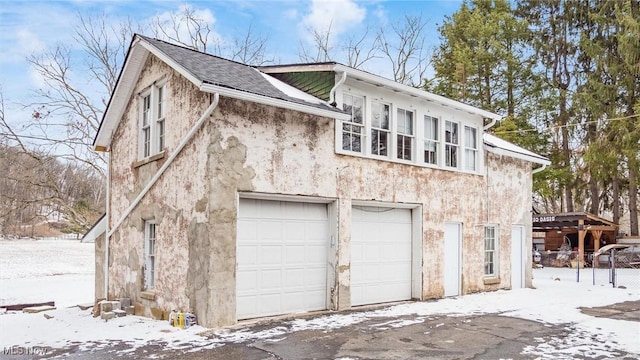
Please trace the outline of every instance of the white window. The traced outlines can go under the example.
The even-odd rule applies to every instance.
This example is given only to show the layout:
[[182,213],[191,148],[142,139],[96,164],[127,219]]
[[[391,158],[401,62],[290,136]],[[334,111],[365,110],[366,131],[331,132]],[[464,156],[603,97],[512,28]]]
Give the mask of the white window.
[[157,89],[157,120],[156,120],[158,144],[158,151],[164,150],[165,146],[165,89],[163,85]]
[[497,259],[498,261],[497,252],[497,241],[498,243],[496,228],[495,226],[485,226],[484,230],[485,232],[485,244],[484,248],[485,252],[484,263],[484,273],[485,277],[497,277]]
[[389,143],[390,139],[390,109],[389,105],[376,102],[372,102],[371,141],[371,152],[373,155],[388,156]]
[[458,150],[459,146],[458,123],[447,121],[445,123],[445,165],[449,167],[458,168]]
[[351,114],[351,121],[343,122],[342,135],[342,149],[355,152],[362,152],[362,138],[364,131],[364,98],[348,94],[343,95],[343,110]]
[[142,142],[142,157],[145,158],[151,155],[151,94],[148,94],[142,97],[142,115],[141,128],[142,136],[141,134]]
[[424,117],[424,162],[430,164],[438,164],[438,150],[439,146],[438,135],[438,118],[433,117],[426,115]]
[[413,116],[413,112],[399,108],[398,107],[397,114],[397,159],[412,160],[413,139],[414,135]]
[[154,85],[140,96],[140,144],[139,157],[144,159],[164,150],[166,145],[165,141],[166,117],[166,90],[164,85]]
[[464,141],[465,153],[465,170],[473,171],[477,170],[477,156],[478,151],[477,140],[477,129],[469,126],[465,126],[465,137]]
[[144,289],[147,290],[153,289],[155,285],[156,273],[156,224],[152,221],[145,221],[144,240],[144,257],[145,261],[144,270]]

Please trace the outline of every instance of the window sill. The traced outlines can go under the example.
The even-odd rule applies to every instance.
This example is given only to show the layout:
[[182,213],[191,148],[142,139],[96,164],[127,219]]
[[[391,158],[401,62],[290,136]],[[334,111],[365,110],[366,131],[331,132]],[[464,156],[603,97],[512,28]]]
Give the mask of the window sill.
[[491,278],[486,278],[482,281],[484,281],[484,285],[493,285],[500,284],[501,281],[499,277],[493,277]]
[[147,290],[148,291],[143,291],[140,293],[140,297],[143,299],[154,301],[155,301],[156,297],[156,296],[155,292]]
[[133,165],[134,168],[137,168],[147,164],[164,158],[167,152],[163,150],[163,151],[143,159],[136,162]]
[[456,167],[452,167],[417,161],[419,160],[412,160],[396,159],[386,156],[368,155],[358,152],[340,149],[335,149],[336,154],[356,157],[365,159],[381,161],[399,164],[433,169],[438,170],[451,171],[464,174],[483,176],[483,169],[473,170],[467,170]]

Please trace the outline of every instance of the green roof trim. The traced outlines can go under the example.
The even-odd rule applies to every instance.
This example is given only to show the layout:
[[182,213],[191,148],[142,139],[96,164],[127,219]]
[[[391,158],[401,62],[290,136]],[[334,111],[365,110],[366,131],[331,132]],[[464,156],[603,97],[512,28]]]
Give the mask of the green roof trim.
[[329,101],[330,90],[335,86],[335,73],[332,71],[321,71],[319,72],[301,72],[279,73],[274,73],[270,72],[269,75],[298,89],[325,101]]

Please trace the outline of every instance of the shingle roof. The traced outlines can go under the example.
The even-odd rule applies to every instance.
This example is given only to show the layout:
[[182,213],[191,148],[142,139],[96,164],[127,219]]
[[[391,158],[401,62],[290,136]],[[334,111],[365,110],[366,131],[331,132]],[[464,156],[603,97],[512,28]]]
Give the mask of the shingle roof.
[[268,75],[260,72],[257,68],[209,54],[141,35],[137,35],[169,57],[202,82],[245,92],[305,105],[341,113],[341,110],[321,101],[313,102],[291,96],[280,90],[267,79]]

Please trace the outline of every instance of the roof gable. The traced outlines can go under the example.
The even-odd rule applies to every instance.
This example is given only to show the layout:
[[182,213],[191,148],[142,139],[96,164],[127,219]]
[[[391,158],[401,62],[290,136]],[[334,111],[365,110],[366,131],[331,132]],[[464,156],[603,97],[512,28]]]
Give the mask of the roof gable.
[[261,72],[254,67],[159,40],[136,34],[133,39],[115,88],[104,115],[94,142],[96,150],[107,150],[116,127],[132,94],[138,77],[148,55],[153,54],[193,83],[202,91],[220,93],[221,95],[305,112],[321,116],[347,119],[347,113],[323,101],[290,86],[281,81]]

